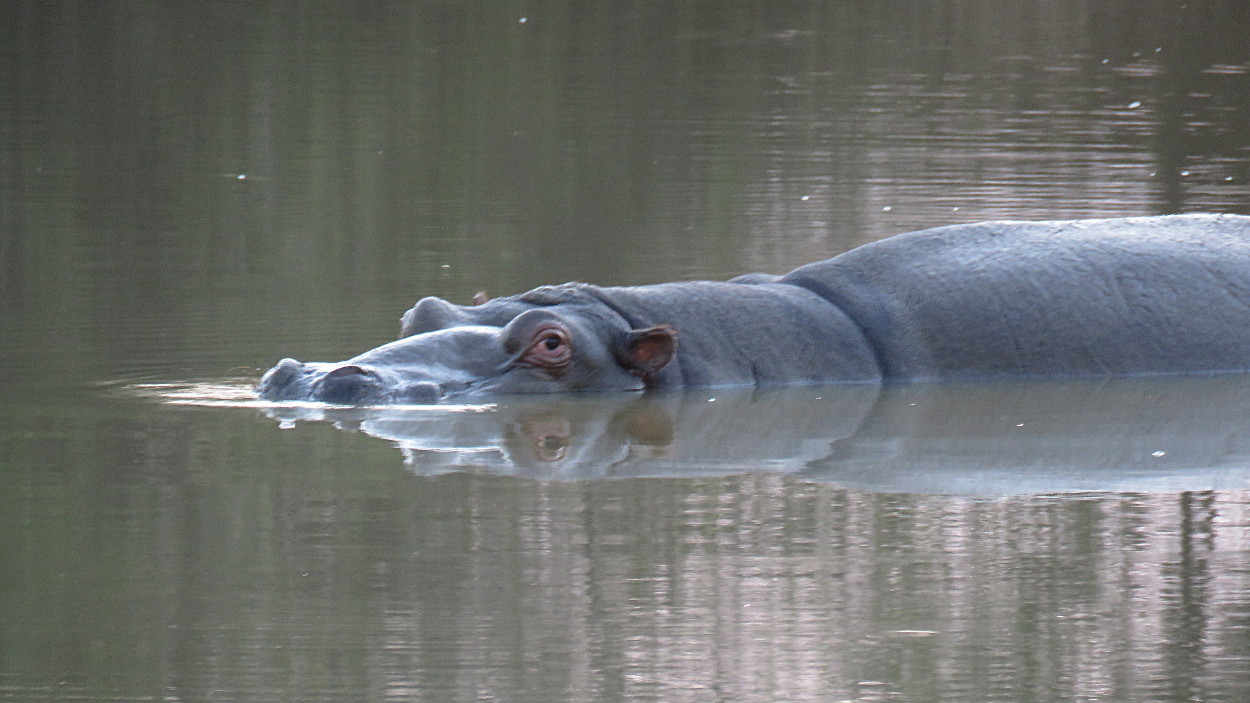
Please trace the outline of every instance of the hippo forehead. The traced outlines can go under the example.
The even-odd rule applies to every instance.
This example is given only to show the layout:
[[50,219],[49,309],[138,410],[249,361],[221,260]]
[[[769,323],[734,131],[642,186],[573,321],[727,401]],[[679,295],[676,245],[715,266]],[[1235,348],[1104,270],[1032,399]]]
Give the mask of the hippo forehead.
[[444,373],[452,369],[478,370],[473,367],[479,365],[485,370],[498,363],[498,359],[486,352],[502,353],[498,348],[499,328],[485,325],[460,325],[397,340],[365,352],[351,359],[347,363],[384,367],[405,367],[415,365],[438,370],[434,373]]
[[560,285],[539,287],[518,295],[494,299],[479,305],[461,306],[436,297],[423,298],[402,316],[400,338],[456,327],[471,326],[503,327],[524,312],[538,308],[559,308],[560,312],[577,316],[593,323],[598,322],[616,326],[620,324],[621,318],[608,303],[602,290],[595,286],[583,283],[567,283]]

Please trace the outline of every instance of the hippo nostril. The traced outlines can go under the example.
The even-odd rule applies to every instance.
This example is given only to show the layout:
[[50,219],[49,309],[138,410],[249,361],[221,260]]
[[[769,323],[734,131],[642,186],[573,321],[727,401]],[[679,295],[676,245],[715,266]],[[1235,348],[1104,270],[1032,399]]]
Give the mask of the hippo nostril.
[[276,399],[280,397],[282,391],[292,385],[293,382],[301,376],[304,370],[304,365],[295,359],[285,358],[264,374],[256,387],[256,391],[262,398],[271,399]]
[[353,365],[346,365],[329,371],[321,380],[318,386],[317,395],[322,401],[335,404],[357,404],[367,400],[380,389],[380,381],[375,374],[359,366]]

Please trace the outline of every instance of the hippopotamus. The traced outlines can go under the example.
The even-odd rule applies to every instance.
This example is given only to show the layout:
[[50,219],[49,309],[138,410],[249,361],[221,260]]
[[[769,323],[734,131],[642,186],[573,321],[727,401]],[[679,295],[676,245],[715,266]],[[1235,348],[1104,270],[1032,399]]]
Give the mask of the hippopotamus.
[[1250,216],[1192,214],[1133,218],[1033,222],[999,221],[941,227],[892,236],[780,275],[748,274],[724,282],[692,281],[623,287],[568,283],[462,306],[427,296],[403,315],[399,339],[339,363],[305,363],[285,358],[263,375],[256,390],[261,399],[319,401],[341,405],[414,404],[497,394],[595,391],[622,392],[667,389],[798,384],[1228,372],[1250,370]]

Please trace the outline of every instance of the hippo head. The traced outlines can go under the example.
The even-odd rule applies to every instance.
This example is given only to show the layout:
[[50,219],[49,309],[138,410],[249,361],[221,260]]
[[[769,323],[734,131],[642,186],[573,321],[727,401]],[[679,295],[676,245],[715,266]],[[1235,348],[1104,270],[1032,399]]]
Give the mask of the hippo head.
[[401,338],[340,363],[282,361],[265,373],[255,391],[262,399],[318,401],[346,405],[435,402],[442,399],[483,394],[640,390],[655,385],[656,374],[675,356],[676,332],[666,325],[633,330],[621,316],[575,285],[542,289],[469,307],[456,306],[436,298],[425,298],[404,316]]

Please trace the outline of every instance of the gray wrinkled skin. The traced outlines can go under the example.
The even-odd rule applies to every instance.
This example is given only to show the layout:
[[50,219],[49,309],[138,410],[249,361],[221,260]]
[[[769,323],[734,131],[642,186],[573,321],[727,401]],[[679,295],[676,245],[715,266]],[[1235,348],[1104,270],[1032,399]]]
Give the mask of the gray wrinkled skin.
[[576,283],[541,288],[474,306],[458,306],[436,298],[424,298],[403,316],[400,339],[339,363],[303,363],[287,358],[265,374],[256,390],[262,399],[311,400],[348,405],[432,402],[443,399],[507,393],[540,393],[954,378],[1002,378],[1250,371],[1250,217],[1227,215],[1180,215],[1121,219],[1042,222],[992,222],[939,228],[895,236],[780,275],[748,274],[723,283],[693,282],[613,288]]

